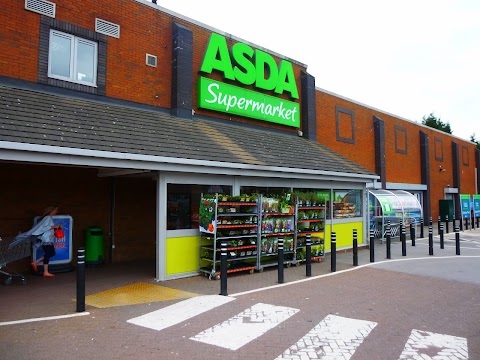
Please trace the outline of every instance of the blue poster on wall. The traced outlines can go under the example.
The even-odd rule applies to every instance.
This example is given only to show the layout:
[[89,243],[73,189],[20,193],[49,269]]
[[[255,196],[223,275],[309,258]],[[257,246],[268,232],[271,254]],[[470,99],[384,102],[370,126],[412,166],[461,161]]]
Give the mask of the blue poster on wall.
[[[55,238],[54,246],[56,255],[50,259],[50,264],[66,264],[72,262],[72,240],[73,220],[71,216],[67,215],[54,215],[53,220],[55,225],[61,224],[65,236],[63,239],[59,239]],[[33,261],[34,261],[42,257],[44,255],[41,245],[38,249],[36,246],[33,246],[32,257]],[[41,217],[36,217],[34,220],[34,224],[41,220]]]

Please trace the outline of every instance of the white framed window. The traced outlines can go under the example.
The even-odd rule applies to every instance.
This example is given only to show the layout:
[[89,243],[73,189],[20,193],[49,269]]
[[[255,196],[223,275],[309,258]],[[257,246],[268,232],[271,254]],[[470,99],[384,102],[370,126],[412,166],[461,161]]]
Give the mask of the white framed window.
[[98,47],[97,43],[77,37],[73,35],[54,30],[50,30],[50,43],[49,50],[48,73],[48,77],[90,86],[96,86],[97,80],[97,71]]

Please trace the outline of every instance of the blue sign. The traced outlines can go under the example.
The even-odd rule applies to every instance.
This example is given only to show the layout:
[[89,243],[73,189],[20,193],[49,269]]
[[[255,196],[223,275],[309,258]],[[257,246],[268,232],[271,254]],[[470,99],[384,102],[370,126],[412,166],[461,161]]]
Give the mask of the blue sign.
[[462,216],[464,218],[469,218],[471,217],[470,210],[471,210],[470,205],[470,195],[466,194],[460,194],[460,200],[461,204]]
[[473,197],[474,207],[473,205],[475,217],[480,217],[480,195],[473,195]]
[[[50,264],[64,264],[72,262],[72,240],[73,220],[71,216],[67,215],[57,215],[52,217],[55,225],[61,224],[65,236],[63,239],[59,239],[55,238],[54,246],[56,255],[50,259]],[[33,245],[32,257],[33,261],[35,261],[44,255],[41,245],[38,249]],[[36,217],[34,220],[34,224],[41,220],[41,217]]]

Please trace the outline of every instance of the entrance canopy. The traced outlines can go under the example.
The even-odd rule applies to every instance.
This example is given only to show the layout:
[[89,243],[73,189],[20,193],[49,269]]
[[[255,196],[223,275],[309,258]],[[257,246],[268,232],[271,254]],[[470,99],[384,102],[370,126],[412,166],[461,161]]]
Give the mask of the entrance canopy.
[[369,199],[370,227],[374,232],[377,237],[383,237],[385,227],[390,220],[392,236],[399,235],[399,225],[401,220],[406,225],[411,223],[418,224],[423,215],[421,205],[416,196],[404,190],[369,190]]

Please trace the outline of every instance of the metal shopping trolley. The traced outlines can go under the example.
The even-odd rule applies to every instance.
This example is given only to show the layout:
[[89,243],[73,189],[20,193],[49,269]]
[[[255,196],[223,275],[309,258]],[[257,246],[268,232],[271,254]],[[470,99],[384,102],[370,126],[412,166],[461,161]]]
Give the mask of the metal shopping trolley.
[[4,282],[8,285],[12,283],[13,277],[19,277],[22,284],[26,284],[26,278],[21,274],[17,272],[10,270],[6,265],[11,262],[30,256],[31,256],[31,252],[32,242],[28,240],[14,242],[15,237],[8,237],[0,238],[0,273],[6,276]]

